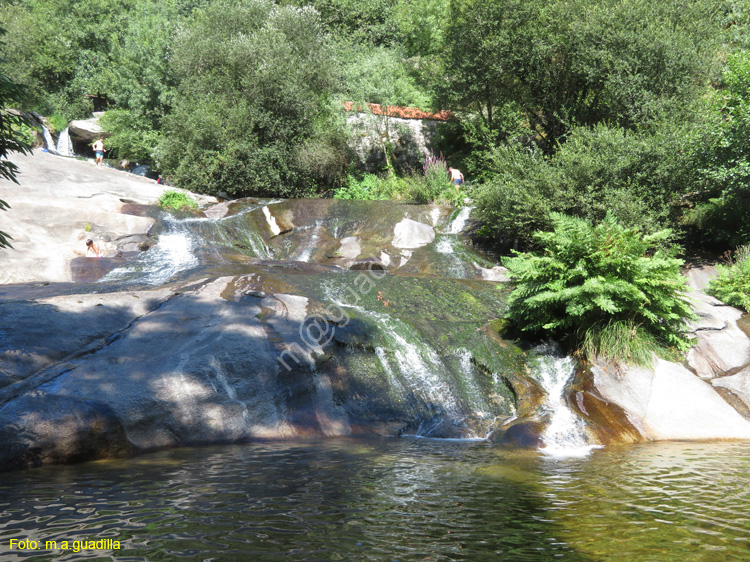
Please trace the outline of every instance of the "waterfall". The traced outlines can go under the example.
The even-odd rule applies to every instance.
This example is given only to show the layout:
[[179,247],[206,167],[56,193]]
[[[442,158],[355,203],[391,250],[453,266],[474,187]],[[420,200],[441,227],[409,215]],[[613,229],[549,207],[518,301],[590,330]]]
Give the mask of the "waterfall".
[[51,134],[49,130],[46,126],[43,126],[43,134],[45,142],[48,152],[56,153],[57,152],[55,143]]
[[[320,239],[319,233],[322,225],[322,221],[316,220],[311,234],[308,238],[299,255],[296,259],[296,261],[309,262],[312,255],[315,250]],[[299,230],[310,228],[311,227],[303,227]]]
[[[464,424],[471,417],[482,421],[482,427],[489,431],[495,417],[477,381],[469,350],[460,349],[452,356],[442,359],[435,349],[422,339],[416,331],[399,319],[384,313],[368,310],[362,307],[344,303],[334,295],[330,285],[324,288],[330,301],[342,307],[356,310],[358,314],[371,319],[377,324],[384,339],[384,345],[375,348],[375,353],[393,391],[401,397],[411,395],[427,406],[432,413],[428,419],[422,420],[414,435],[420,437],[430,437],[446,421],[460,429],[467,439],[485,439],[487,435],[478,435]],[[458,368],[452,370],[448,364],[454,365]]]
[[447,230],[445,230],[445,234],[457,234],[461,233],[465,226],[474,208],[469,206],[464,206],[456,215],[449,224]]
[[74,156],[74,152],[72,142],[70,138],[69,128],[66,127],[59,135],[56,147],[56,151],[59,155],[66,156]]
[[195,252],[198,243],[194,232],[187,227],[185,221],[179,221],[165,214],[166,232],[160,234],[158,244],[147,251],[139,254],[137,258],[121,267],[115,269],[100,279],[100,282],[138,282],[156,286],[167,282],[180,273],[188,271],[198,266],[200,262]]
[[564,399],[564,391],[567,384],[574,374],[576,367],[575,359],[568,356],[561,356],[555,346],[548,344],[544,344],[534,349],[539,356],[535,371],[536,377],[547,393],[547,399],[543,409],[550,417],[550,423],[542,436],[543,445],[542,452],[551,456],[569,457],[586,455],[597,446],[590,444],[585,434],[583,421],[569,408]]

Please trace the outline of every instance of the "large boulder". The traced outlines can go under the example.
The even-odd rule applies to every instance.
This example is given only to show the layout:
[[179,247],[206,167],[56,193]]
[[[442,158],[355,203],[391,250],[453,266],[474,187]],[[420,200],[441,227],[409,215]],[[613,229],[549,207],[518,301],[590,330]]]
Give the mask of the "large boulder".
[[71,121],[68,125],[69,132],[72,139],[81,142],[89,143],[99,138],[105,134],[99,122],[101,112],[93,117],[88,119]]
[[[72,260],[85,254],[86,248],[85,242],[89,237],[98,243],[106,257],[113,257],[136,236],[147,234],[155,224],[154,218],[122,213],[126,206],[136,204],[156,204],[160,195],[168,188],[149,179],[106,168],[98,168],[87,162],[58,157],[36,150],[30,155],[13,154],[12,162],[18,166],[18,185],[8,180],[0,179],[0,199],[9,203],[11,207],[3,216],[3,231],[11,235],[13,247],[3,250],[3,266],[0,270],[0,283],[41,282],[61,282],[92,278],[91,272],[81,274],[81,269],[91,269],[93,265],[82,264],[73,272],[70,267]],[[200,198],[201,203],[215,202],[214,198]]]
[[435,231],[432,226],[406,218],[395,225],[392,245],[397,248],[406,249],[416,249],[431,243],[435,240]]
[[38,390],[13,400],[4,406],[0,412],[0,470],[9,470],[65,462],[76,462],[131,454],[135,449],[128,440],[118,419],[107,405],[100,402],[50,394]]
[[750,422],[727,403],[710,384],[702,380],[681,365],[655,358],[653,368],[595,365],[591,368],[595,389],[601,397],[622,409],[630,422],[638,431],[644,440],[701,440],[724,439],[750,439]]
[[[259,262],[241,267],[243,274],[187,282],[170,290],[101,292],[107,288],[98,284],[96,294],[71,294],[69,285],[7,288],[0,309],[15,327],[0,334],[8,349],[0,358],[0,373],[5,373],[5,386],[0,389],[0,440],[8,442],[0,455],[0,469],[109,456],[128,450],[143,451],[164,447],[267,439],[359,435],[396,435],[402,432],[441,437],[483,436],[516,411],[516,396],[535,393],[536,384],[524,382],[523,353],[483,327],[504,306],[501,293],[489,283],[428,279],[418,284],[408,277],[387,276],[385,271],[335,272],[335,268],[289,261],[289,267]],[[55,424],[76,438],[56,447]],[[10,438],[22,427],[24,439]],[[450,327],[450,343],[443,337]]]

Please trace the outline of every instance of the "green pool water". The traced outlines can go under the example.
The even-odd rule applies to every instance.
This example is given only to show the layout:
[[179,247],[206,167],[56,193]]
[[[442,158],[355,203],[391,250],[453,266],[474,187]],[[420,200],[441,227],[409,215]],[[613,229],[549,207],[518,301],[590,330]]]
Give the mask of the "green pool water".
[[[567,561],[710,562],[750,560],[750,443],[663,443],[595,450],[584,458],[551,458],[537,452],[500,450],[484,442],[446,441],[405,438],[373,441],[338,440],[309,443],[268,443],[165,451],[135,458],[0,474],[0,560],[224,561],[235,560],[434,560]],[[73,551],[73,541],[119,540],[120,549]],[[39,549],[10,550],[10,541],[37,540]],[[56,541],[58,551],[45,550],[46,541]],[[68,540],[68,551],[59,547]]]

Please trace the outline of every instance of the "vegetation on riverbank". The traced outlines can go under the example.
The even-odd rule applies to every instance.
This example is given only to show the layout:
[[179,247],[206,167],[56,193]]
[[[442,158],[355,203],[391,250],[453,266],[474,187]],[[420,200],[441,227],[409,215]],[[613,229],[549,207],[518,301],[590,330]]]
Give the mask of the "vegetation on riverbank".
[[509,307],[508,316],[520,331],[565,341],[571,349],[582,351],[587,357],[641,364],[650,364],[652,352],[672,349],[685,352],[692,342],[683,333],[685,320],[695,317],[685,296],[686,284],[680,270],[683,263],[664,249],[664,243],[670,239],[671,232],[667,230],[644,236],[636,229],[622,227],[610,213],[597,226],[584,219],[553,213],[551,217],[554,231],[534,233],[535,242],[543,249],[539,252],[521,253],[502,259],[515,286],[508,300]]
[[[93,108],[93,96],[106,95],[110,108],[103,121],[112,151],[123,158],[148,159],[183,188],[211,194],[288,196],[325,195],[348,198],[459,202],[464,197],[449,186],[444,164],[432,171],[394,167],[387,141],[382,169],[366,174],[351,146],[352,130],[342,109],[344,100],[452,111],[456,120],[440,125],[434,149],[470,178],[483,238],[499,252],[541,249],[538,231],[551,231],[562,214],[598,224],[613,224],[646,240],[670,228],[674,237],[659,243],[665,252],[670,244],[721,252],[750,242],[750,12],[741,0],[662,2],[657,0],[601,2],[594,0],[367,0],[170,0],[15,0],[0,7],[0,25],[8,28],[0,69],[28,92],[22,108],[71,119],[87,116]],[[607,341],[606,335],[596,334],[588,342]],[[660,318],[658,325],[671,326],[669,318]]]

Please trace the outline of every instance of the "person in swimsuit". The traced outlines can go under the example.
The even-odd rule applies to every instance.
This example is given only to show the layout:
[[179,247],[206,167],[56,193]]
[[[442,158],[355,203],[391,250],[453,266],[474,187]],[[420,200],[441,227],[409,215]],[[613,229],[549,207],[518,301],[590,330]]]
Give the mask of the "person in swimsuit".
[[86,257],[92,256],[93,257],[101,257],[99,245],[92,240],[91,238],[86,241],[87,250],[86,251]]
[[450,175],[450,179],[451,183],[456,187],[457,192],[460,192],[459,186],[464,183],[464,177],[460,170],[450,167],[449,166],[448,171]]
[[103,139],[101,136],[93,145],[93,150],[95,151],[96,159],[96,165],[101,167],[103,160],[103,155],[105,151],[103,143]]

